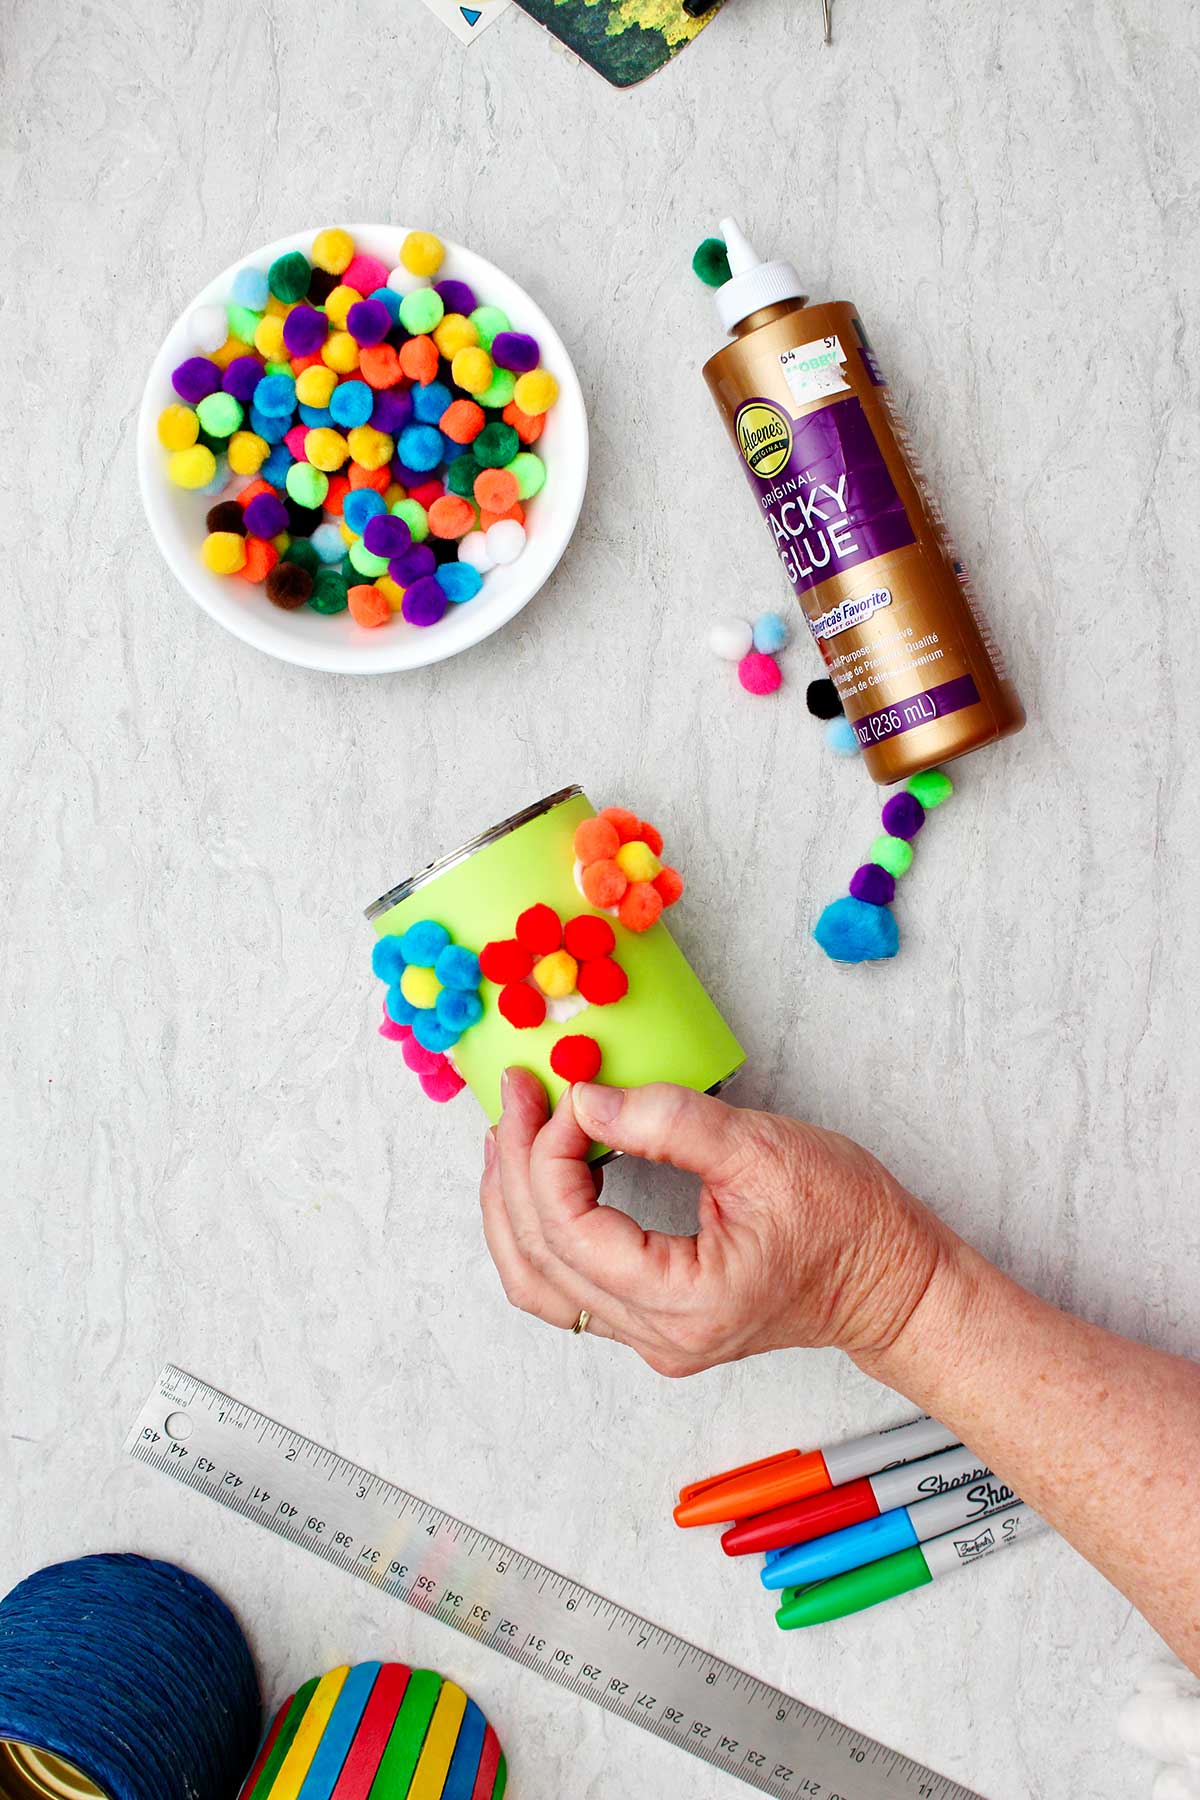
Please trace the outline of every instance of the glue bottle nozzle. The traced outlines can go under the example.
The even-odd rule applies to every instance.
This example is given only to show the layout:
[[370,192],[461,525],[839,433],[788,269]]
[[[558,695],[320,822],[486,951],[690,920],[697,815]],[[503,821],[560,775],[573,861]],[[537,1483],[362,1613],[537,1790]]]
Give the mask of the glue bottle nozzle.
[[737,276],[759,266],[762,260],[754,249],[736,221],[731,218],[721,220],[719,229],[726,246],[731,274]]

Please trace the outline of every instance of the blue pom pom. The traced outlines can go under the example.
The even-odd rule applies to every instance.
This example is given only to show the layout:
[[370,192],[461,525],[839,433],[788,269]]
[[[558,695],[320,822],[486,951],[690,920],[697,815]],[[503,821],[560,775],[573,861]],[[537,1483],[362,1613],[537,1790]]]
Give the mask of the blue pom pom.
[[337,426],[349,429],[366,424],[370,418],[374,407],[374,392],[365,382],[353,380],[344,382],[334,389],[329,401],[328,411],[333,421]]
[[420,423],[436,425],[451,403],[452,397],[450,390],[442,383],[436,380],[424,386],[418,386],[412,389],[413,416]]
[[198,491],[206,496],[215,496],[220,494],[229,482],[230,474],[227,458],[223,455],[217,455],[215,472],[211,480]]
[[330,521],[326,520],[314,530],[308,541],[323,564],[332,565],[338,563],[345,553],[346,549],[339,527]]
[[398,984],[406,965],[400,946],[400,937],[394,933],[381,938],[376,942],[372,954],[372,968],[375,975],[389,985]]
[[429,1052],[443,1052],[454,1046],[461,1033],[442,1024],[435,1011],[424,1009],[415,1012],[412,1021],[413,1034],[418,1043]]
[[446,1028],[460,1034],[478,1022],[483,1014],[483,1005],[478,994],[444,988],[437,997],[436,1010],[437,1021]]
[[295,381],[291,375],[264,375],[254,389],[253,406],[259,412],[271,417],[290,418],[296,406]]
[[413,1026],[418,1010],[406,999],[398,984],[388,988],[385,998],[385,1009],[390,1019],[397,1024]]
[[462,562],[453,562],[440,565],[435,571],[435,578],[450,602],[462,603],[476,597],[482,586],[482,575],[472,565]]
[[381,514],[387,510],[385,503],[381,495],[371,488],[359,488],[346,495],[343,505],[343,520],[351,531],[361,536],[370,518]]
[[828,720],[825,729],[826,743],[831,751],[838,756],[849,757],[859,753],[860,746],[854,725],[843,714]]
[[310,428],[332,428],[334,423],[331,411],[327,408],[319,408],[300,403],[297,409],[299,417],[301,423]]
[[783,649],[790,640],[790,627],[787,622],[779,613],[768,612],[759,616],[753,623],[753,646],[756,651],[773,654]]
[[262,465],[259,472],[261,477],[274,485],[283,485],[288,471],[295,459],[285,443],[280,442],[274,445],[270,453]]
[[895,917],[886,906],[873,905],[847,895],[824,908],[812,936],[830,958],[841,963],[856,964],[864,961],[886,959],[896,955],[899,945],[899,933]]
[[[409,425],[401,432],[397,447],[398,454],[402,463],[411,469],[420,472],[432,471],[445,459],[445,442],[440,431],[428,424]],[[456,452],[462,447],[455,446]]]
[[280,443],[285,436],[290,424],[290,415],[274,416],[263,413],[252,405],[250,412],[250,428],[270,444]]
[[433,920],[423,920],[414,923],[405,931],[400,941],[401,951],[407,963],[420,967],[433,968],[439,956],[450,942],[449,934],[444,926]]
[[231,296],[235,303],[261,313],[266,307],[270,291],[266,273],[256,268],[246,267],[239,270],[232,283]]
[[439,954],[434,965],[435,975],[445,988],[473,992],[479,987],[481,976],[480,964],[477,954],[465,946],[448,944]]
[[367,297],[380,302],[387,308],[393,324],[398,322],[401,299],[401,295],[388,287],[384,286],[375,290]]

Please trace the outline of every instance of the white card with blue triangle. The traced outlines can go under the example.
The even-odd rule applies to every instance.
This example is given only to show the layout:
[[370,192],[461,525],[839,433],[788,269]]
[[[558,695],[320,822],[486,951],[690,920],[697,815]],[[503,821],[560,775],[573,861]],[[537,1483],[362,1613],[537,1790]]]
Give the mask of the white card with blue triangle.
[[449,28],[460,41],[468,43],[479,37],[500,15],[511,4],[511,0],[424,0],[424,4]]

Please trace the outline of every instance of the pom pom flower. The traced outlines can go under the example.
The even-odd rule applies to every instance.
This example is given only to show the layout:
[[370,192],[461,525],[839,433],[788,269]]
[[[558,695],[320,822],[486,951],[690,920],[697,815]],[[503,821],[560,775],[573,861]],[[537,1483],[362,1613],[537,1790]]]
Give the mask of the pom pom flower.
[[426,1096],[441,1103],[454,1098],[464,1085],[448,1054],[463,1036],[483,1015],[480,957],[466,946],[455,944],[446,928],[436,920],[419,920],[408,927],[402,935],[387,935],[376,942],[372,959],[373,972],[387,986],[381,1035],[401,1043],[405,1064],[416,1073]]
[[[564,922],[553,908],[540,903],[527,909],[517,919],[513,938],[488,942],[478,960],[484,978],[500,985],[499,1012],[516,1029],[534,1029],[549,1020],[564,1023],[589,1006],[613,1005],[628,992],[628,979],[613,954],[617,940],[608,920],[589,914],[580,914]],[[562,1074],[551,1053],[551,1067]]]
[[594,818],[581,821],[574,838],[576,885],[587,900],[597,908],[613,912],[630,932],[645,932],[656,922],[664,909],[676,903],[683,891],[683,881],[678,872],[662,863],[663,839],[655,827],[626,809],[607,806]]

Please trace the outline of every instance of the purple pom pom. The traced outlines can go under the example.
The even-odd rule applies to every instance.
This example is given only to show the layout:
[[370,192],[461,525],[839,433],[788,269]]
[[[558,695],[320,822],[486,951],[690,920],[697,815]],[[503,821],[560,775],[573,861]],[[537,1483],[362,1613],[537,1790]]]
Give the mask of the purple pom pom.
[[234,358],[225,369],[221,386],[245,407],[250,406],[256,387],[264,372],[264,365],[259,358],[247,355]]
[[916,836],[925,822],[925,810],[915,796],[907,792],[901,792],[888,800],[882,810],[881,819],[884,829],[889,835],[907,840]]
[[427,627],[437,623],[444,615],[448,604],[447,595],[433,576],[423,576],[409,586],[404,593],[402,604],[402,617],[413,626]]
[[437,558],[427,543],[413,545],[390,561],[388,574],[401,588],[406,588],[422,577],[433,575],[437,567]]
[[459,280],[448,279],[435,283],[435,290],[442,300],[447,313],[469,315],[476,307],[478,303],[475,294],[468,284]]
[[374,428],[394,438],[411,421],[413,410],[412,393],[403,389],[376,391],[370,422]]
[[174,370],[172,380],[175,390],[182,400],[194,406],[221,387],[221,371],[209,358],[196,356],[187,359]]
[[391,465],[392,480],[408,489],[422,485],[431,479],[430,470],[420,471],[412,469],[397,456],[393,458]]
[[347,315],[347,329],[356,342],[364,346],[373,346],[383,341],[392,325],[391,315],[382,301],[365,299],[352,304]]
[[374,516],[367,521],[363,536],[364,545],[371,554],[385,558],[397,557],[407,550],[411,543],[411,531],[403,519],[385,512]]
[[852,876],[849,885],[849,893],[856,899],[874,906],[886,906],[893,900],[895,892],[895,878],[878,864],[869,863],[859,867]]
[[247,532],[255,537],[270,539],[289,528],[289,515],[283,503],[274,494],[262,493],[255,496],[245,508],[244,517]]
[[517,374],[529,372],[538,366],[540,351],[537,340],[530,335],[508,331],[498,333],[494,338],[491,352],[494,363]]
[[329,324],[324,314],[307,305],[296,305],[283,321],[283,336],[284,344],[290,355],[296,357],[305,357],[316,353],[325,342]]

